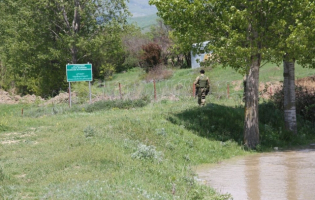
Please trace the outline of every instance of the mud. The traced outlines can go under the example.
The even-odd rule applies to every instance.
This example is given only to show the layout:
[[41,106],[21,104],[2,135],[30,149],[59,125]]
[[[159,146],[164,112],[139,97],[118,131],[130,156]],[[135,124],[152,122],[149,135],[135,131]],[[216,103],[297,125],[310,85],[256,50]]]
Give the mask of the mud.
[[248,156],[243,158],[221,163],[217,165],[208,165],[198,166],[196,170],[198,176],[198,180],[214,188],[221,193],[230,193],[233,197],[234,200],[311,200],[315,199],[315,149],[306,149],[304,150],[300,150],[259,154]]

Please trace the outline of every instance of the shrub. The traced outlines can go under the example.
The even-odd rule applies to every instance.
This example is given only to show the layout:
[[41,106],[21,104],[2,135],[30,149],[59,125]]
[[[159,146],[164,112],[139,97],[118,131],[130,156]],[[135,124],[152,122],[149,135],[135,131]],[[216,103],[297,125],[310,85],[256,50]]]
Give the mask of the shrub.
[[[313,89],[308,88],[304,86],[299,86],[295,88],[296,102],[296,112],[297,114],[302,116],[305,120],[308,120],[314,123],[315,121],[315,90]],[[283,87],[280,88],[280,89],[276,91],[274,95],[271,98],[271,100],[275,105],[278,109],[284,110],[284,94]]]
[[151,70],[150,69],[156,66],[162,62],[161,58],[161,54],[162,50],[160,46],[158,44],[154,43],[149,43],[147,44],[142,46],[143,52],[141,59],[144,63],[144,67],[147,73]]
[[140,159],[144,159],[155,160],[159,162],[161,162],[162,158],[162,153],[156,150],[154,146],[148,146],[144,144],[139,144],[137,150],[137,151],[132,154],[132,158]]
[[96,132],[94,128],[90,126],[88,126],[83,130],[85,131],[83,131],[86,138],[92,137],[95,136]]

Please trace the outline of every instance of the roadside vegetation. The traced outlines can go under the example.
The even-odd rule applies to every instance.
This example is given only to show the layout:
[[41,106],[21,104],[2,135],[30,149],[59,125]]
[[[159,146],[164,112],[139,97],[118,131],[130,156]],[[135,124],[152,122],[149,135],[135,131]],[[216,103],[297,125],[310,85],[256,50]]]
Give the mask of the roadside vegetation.
[[[107,88],[119,82],[131,85],[137,82],[142,84],[142,94],[133,99],[125,95],[122,100],[117,93],[117,99],[96,101],[90,104],[86,94],[70,108],[67,103],[45,105],[38,103],[30,104],[0,105],[0,196],[6,199],[230,199],[229,194],[222,195],[199,182],[194,171],[195,166],[205,163],[218,163],[226,159],[262,151],[272,151],[275,146],[280,149],[296,147],[314,142],[315,137],[312,123],[301,116],[298,119],[299,134],[295,136],[284,131],[282,111],[267,99],[260,99],[260,118],[261,144],[253,151],[244,151],[243,138],[243,124],[244,106],[242,100],[243,91],[232,85],[232,81],[241,81],[243,77],[229,69],[214,68],[206,70],[206,74],[210,76],[212,84],[212,94],[207,97],[208,106],[200,108],[192,94],[191,84],[199,70],[187,69],[173,70],[173,77],[157,82],[158,91],[170,91],[176,98],[165,98],[166,93],[155,100],[151,93],[152,83],[143,81],[143,71],[136,69],[114,75],[112,80],[105,83]],[[96,81],[92,88],[94,96],[106,94]],[[229,99],[226,93],[226,82],[222,82],[222,77],[229,77],[231,87]],[[312,70],[297,68],[297,73],[302,76],[314,74]],[[179,90],[177,84],[182,83],[184,79],[187,83],[187,89],[185,84]],[[281,79],[276,70],[272,79]],[[134,87],[123,87],[125,91],[130,88],[135,95]],[[271,75],[269,70],[268,74],[261,73],[263,78]],[[271,71],[277,67],[269,65]],[[173,85],[164,84],[170,81]]]

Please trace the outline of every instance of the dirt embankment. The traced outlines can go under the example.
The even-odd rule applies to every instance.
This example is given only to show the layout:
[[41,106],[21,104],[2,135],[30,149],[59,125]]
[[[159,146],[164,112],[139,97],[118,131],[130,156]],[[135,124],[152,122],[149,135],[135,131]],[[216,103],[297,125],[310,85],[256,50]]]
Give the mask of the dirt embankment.
[[5,91],[1,89],[0,90],[0,104],[9,104],[28,103],[36,103],[45,105],[50,104],[56,104],[66,102],[69,100],[69,94],[65,92],[58,95],[50,99],[46,100],[38,96],[34,95],[28,95],[22,96],[16,95],[12,95]]
[[[273,82],[260,83],[259,86],[259,92],[261,97],[267,99],[268,99],[276,92],[282,88],[283,84],[283,82],[275,81],[271,81]],[[309,91],[314,91],[315,89],[315,76],[311,76],[303,78],[295,80],[295,82],[297,87],[300,86],[307,89]],[[235,91],[238,91],[243,90],[243,81],[233,81],[232,83],[232,87],[233,85]]]

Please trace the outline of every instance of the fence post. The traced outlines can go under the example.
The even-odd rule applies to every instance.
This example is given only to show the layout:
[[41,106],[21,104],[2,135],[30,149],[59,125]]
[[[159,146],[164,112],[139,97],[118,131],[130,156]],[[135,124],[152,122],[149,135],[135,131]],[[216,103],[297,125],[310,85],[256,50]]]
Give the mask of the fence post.
[[193,84],[193,95],[194,99],[196,96],[196,92],[194,91],[196,91],[195,84]]
[[122,99],[121,84],[119,82],[119,87],[120,99]]
[[157,98],[156,93],[156,84],[155,80],[153,80],[154,86],[154,98],[155,102]]

